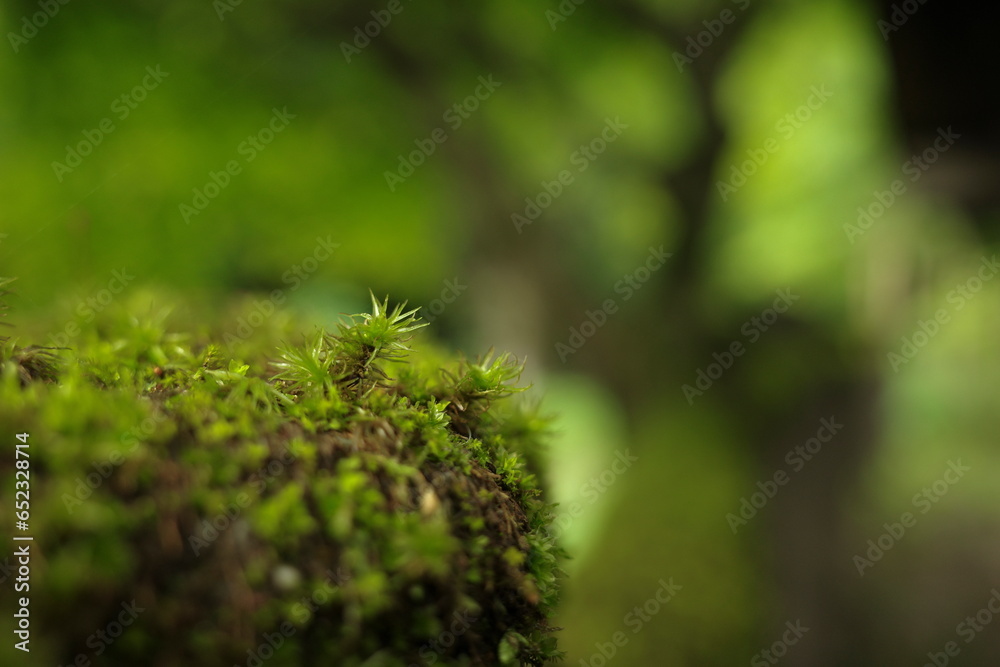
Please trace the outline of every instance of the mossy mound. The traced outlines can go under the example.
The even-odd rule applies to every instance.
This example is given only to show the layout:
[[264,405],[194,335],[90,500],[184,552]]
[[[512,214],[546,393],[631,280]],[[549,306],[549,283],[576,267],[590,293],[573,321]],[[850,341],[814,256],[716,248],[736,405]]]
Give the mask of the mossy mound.
[[[406,341],[419,324],[415,314],[373,300],[373,313],[352,317],[332,333],[318,331],[299,346],[280,347],[263,335],[240,343],[241,359],[232,359],[208,336],[170,333],[161,319],[101,318],[75,339],[75,349],[52,350],[4,341],[0,353],[0,436],[5,442],[0,464],[3,498],[15,498],[15,434],[26,433],[30,459],[30,514],[28,531],[16,530],[13,507],[0,520],[5,545],[16,535],[31,535],[30,592],[4,595],[1,612],[10,623],[20,595],[30,595],[31,662],[67,665],[327,665],[362,666],[544,664],[559,656],[548,618],[556,600],[562,553],[546,534],[552,515],[524,461],[536,455],[547,424],[527,408],[503,404],[521,370],[505,356],[470,362],[409,353]],[[28,657],[12,647],[9,632],[0,653],[3,665]],[[13,587],[17,564],[12,569],[3,585]]]

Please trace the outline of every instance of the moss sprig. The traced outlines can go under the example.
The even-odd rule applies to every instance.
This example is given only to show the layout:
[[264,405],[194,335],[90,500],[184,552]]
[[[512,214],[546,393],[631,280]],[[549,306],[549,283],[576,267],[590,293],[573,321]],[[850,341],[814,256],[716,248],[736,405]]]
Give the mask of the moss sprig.
[[333,350],[325,333],[320,330],[300,346],[285,345],[279,351],[279,360],[271,363],[274,367],[280,369],[271,379],[280,383],[293,393],[300,393],[312,387],[319,387],[328,391],[333,389],[335,378],[331,370],[334,360]]
[[461,361],[457,374],[447,370],[441,372],[449,381],[449,386],[442,397],[449,405],[449,414],[455,427],[470,437],[475,437],[480,434],[483,419],[494,401],[525,390],[529,387],[513,386],[523,372],[524,366],[508,353],[502,353],[494,359],[494,351],[492,347],[485,355],[473,362],[465,360]]
[[[8,336],[0,336],[0,364],[12,364],[16,371],[21,383],[26,384],[36,380],[47,382],[54,382],[58,376],[58,358],[55,353],[58,348],[34,345],[20,346]],[[13,292],[8,286],[16,279],[0,277],[0,318],[6,317],[9,306],[4,298]],[[0,326],[12,327],[11,323],[0,320]]]
[[412,337],[412,332],[428,325],[417,316],[418,309],[405,310],[406,303],[398,304],[390,311],[388,305],[388,297],[381,303],[372,295],[372,312],[348,316],[344,321],[338,324],[338,333],[326,338],[338,357],[334,370],[338,381],[348,388],[356,391],[358,395],[365,395],[377,386],[383,386],[389,377],[377,362],[402,359],[410,350],[407,343]]

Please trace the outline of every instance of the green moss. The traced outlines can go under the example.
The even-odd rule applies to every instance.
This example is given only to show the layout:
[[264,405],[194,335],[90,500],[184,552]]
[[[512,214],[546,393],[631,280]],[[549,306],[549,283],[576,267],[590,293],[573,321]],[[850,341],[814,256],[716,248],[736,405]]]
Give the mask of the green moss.
[[[281,344],[263,335],[226,346],[207,326],[186,335],[169,330],[166,310],[144,319],[106,312],[79,335],[74,350],[23,346],[9,337],[0,341],[0,437],[10,440],[0,462],[3,497],[14,497],[13,433],[31,433],[32,649],[41,659],[68,664],[82,653],[104,665],[247,664],[257,655],[268,665],[541,665],[559,657],[549,619],[557,600],[563,553],[545,535],[553,514],[541,496],[534,466],[548,424],[523,405],[505,405],[522,368],[505,355],[472,361],[443,359],[431,351],[412,354],[407,341],[422,324],[415,312],[374,300],[372,313],[349,317],[332,332],[316,330],[297,345]],[[132,599],[145,611],[99,658],[86,639],[109,624]],[[7,544],[15,531],[13,511],[0,518]],[[4,596],[3,613],[11,619],[13,596]],[[5,664],[14,655],[8,643],[0,652]]]

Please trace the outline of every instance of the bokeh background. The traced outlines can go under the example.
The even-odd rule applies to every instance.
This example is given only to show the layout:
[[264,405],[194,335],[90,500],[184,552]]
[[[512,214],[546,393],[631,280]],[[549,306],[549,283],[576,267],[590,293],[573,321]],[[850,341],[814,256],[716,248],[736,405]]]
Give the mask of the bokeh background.
[[425,307],[434,337],[473,356],[493,346],[527,359],[531,396],[557,417],[548,483],[561,508],[559,531],[573,555],[558,623],[569,665],[789,665],[1000,664],[1000,621],[989,607],[1000,583],[1000,421],[1000,283],[997,264],[1000,155],[998,127],[996,8],[965,9],[942,2],[628,0],[334,3],[209,1],[0,3],[0,230],[0,274],[19,276],[13,303],[19,322],[46,322],[47,343],[72,345],[74,327],[106,308],[152,309],[150,289],[217,314],[333,324],[338,313],[365,310],[369,290]]

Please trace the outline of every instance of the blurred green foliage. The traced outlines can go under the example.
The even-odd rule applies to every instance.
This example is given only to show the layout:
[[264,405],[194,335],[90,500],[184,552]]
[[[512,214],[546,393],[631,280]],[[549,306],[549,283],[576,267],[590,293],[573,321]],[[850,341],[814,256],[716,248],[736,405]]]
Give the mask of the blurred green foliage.
[[[562,533],[576,557],[560,624],[572,665],[624,627],[623,618],[671,576],[685,588],[617,653],[620,664],[734,664],[771,643],[794,604],[776,580],[799,555],[776,509],[735,538],[723,518],[774,468],[757,431],[773,432],[772,449],[784,451],[779,427],[806,414],[817,394],[862,380],[875,384],[834,452],[858,474],[828,474],[844,522],[826,531],[858,549],[959,451],[975,461],[976,471],[912,532],[877,585],[851,579],[850,609],[863,611],[849,640],[885,661],[924,654],[928,635],[945,637],[983,584],[941,552],[995,522],[995,417],[1000,359],[995,280],[959,309],[948,298],[994,250],[973,232],[967,213],[912,188],[856,239],[844,230],[900,173],[899,128],[893,123],[890,63],[873,7],[856,0],[584,3],[555,24],[546,15],[560,4],[492,0],[474,5],[410,3],[346,62],[344,48],[381,7],[351,7],[308,0],[272,5],[242,3],[220,17],[211,3],[184,1],[166,7],[135,0],[108,5],[66,4],[35,37],[0,62],[0,143],[2,147],[0,271],[19,276],[15,306],[55,313],[45,333],[87,322],[87,299],[101,298],[116,269],[136,275],[126,289],[137,304],[149,302],[140,285],[159,284],[189,302],[205,302],[248,319],[281,292],[258,329],[271,337],[299,337],[290,314],[303,312],[325,326],[360,307],[368,288],[429,307],[455,275],[470,289],[446,304],[432,328],[461,346],[506,349],[531,356],[542,409],[563,415],[550,452],[550,486],[563,511],[581,503]],[[551,348],[660,244],[675,255],[564,367]],[[801,295],[791,311],[692,407],[679,388],[731,343],[782,287]],[[897,373],[885,357],[940,307],[953,319]],[[51,167],[107,117],[115,129],[61,182]],[[935,605],[942,593],[914,583],[940,559],[967,577],[949,605]],[[566,169],[574,181],[520,234],[510,221]],[[233,159],[242,169],[188,225],[180,211]],[[390,190],[385,178],[439,127],[448,135],[405,181]],[[239,147],[285,108],[296,117],[249,163]],[[111,106],[159,65],[169,75],[121,120]],[[735,18],[688,66],[678,68],[677,55],[727,9]],[[610,117],[628,126],[584,171],[572,157],[598,136]],[[446,118],[489,75],[501,84],[455,127]],[[592,483],[629,447],[640,459],[594,499]],[[24,0],[0,8],[0,33],[16,32],[38,4]],[[340,245],[310,273],[295,273],[316,256],[320,238]],[[719,185],[742,169],[745,182],[723,198]],[[925,605],[899,603],[903,589],[925,592]],[[815,479],[799,479],[786,492],[805,495]],[[878,416],[878,428],[863,428],[865,408]],[[958,540],[948,529],[972,525]]]

